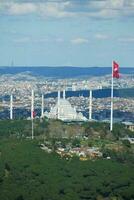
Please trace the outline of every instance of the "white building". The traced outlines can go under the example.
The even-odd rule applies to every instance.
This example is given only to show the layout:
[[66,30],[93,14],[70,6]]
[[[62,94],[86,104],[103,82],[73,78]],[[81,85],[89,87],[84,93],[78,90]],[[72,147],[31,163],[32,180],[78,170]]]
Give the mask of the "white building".
[[75,108],[72,107],[70,103],[66,98],[65,100],[65,89],[63,92],[63,98],[60,97],[60,91],[58,91],[58,101],[56,105],[52,108],[51,108],[50,112],[45,112],[44,115],[45,116],[49,118],[58,119],[62,120],[63,121],[87,121],[87,118],[82,115],[82,113],[77,113]]

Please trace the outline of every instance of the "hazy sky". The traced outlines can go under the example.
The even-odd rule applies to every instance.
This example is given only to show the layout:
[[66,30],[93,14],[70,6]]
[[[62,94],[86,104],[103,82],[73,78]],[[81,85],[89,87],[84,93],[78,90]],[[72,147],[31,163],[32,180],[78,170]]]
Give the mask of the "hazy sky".
[[24,65],[28,66],[31,65],[38,66],[40,65],[49,66],[111,66],[112,59],[117,60],[121,66],[134,67],[134,0],[0,0],[0,66],[5,65],[11,65],[12,60],[14,61],[14,65]]

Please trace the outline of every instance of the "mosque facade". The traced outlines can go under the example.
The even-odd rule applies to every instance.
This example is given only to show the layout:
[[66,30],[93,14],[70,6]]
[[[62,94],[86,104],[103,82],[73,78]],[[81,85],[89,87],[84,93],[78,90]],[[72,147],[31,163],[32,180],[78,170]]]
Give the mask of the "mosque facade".
[[58,91],[58,100],[55,106],[51,108],[50,112],[45,112],[44,115],[45,116],[51,119],[59,119],[63,121],[87,121],[87,118],[82,115],[84,114],[80,113],[77,113],[76,109],[73,107],[72,106],[69,101],[65,98],[65,89],[63,92],[63,98],[61,98],[60,93],[60,91]]

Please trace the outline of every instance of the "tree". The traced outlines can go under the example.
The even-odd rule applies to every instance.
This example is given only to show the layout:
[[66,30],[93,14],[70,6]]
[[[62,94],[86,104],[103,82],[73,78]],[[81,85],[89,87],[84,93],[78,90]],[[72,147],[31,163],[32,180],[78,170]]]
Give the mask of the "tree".
[[131,146],[130,142],[127,140],[123,140],[122,142],[125,147],[130,148]]
[[72,142],[72,147],[80,147],[80,140],[77,138],[75,138]]

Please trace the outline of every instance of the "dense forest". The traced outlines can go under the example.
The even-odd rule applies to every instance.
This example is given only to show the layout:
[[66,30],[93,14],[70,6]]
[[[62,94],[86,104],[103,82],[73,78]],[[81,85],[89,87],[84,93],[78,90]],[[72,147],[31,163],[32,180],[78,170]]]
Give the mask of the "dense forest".
[[121,199],[130,200],[134,199],[134,178],[133,163],[121,163],[114,160],[106,160],[86,161],[82,162],[77,159],[79,158],[74,158],[68,161],[59,157],[59,156],[54,153],[50,154],[45,153],[44,151],[40,149],[37,141],[26,140],[22,139],[8,139],[4,139],[0,141],[0,199],[5,200],[61,200],[80,200],[95,199],[99,200],[104,199],[112,199],[110,200]]
[[[61,138],[65,138],[63,137],[69,138],[77,136],[87,136],[91,138],[92,137],[97,137],[113,139],[119,139],[119,137],[123,137],[127,135],[134,137],[134,132],[132,132],[125,128],[125,125],[121,124],[114,124],[114,126],[112,134],[110,133],[109,128],[109,123],[96,122],[92,122],[74,123],[65,123],[59,120],[49,120],[47,118],[43,119],[34,119],[34,133],[36,138],[41,137],[47,137],[52,138],[50,137]],[[19,119],[15,119],[17,120],[0,120],[0,137],[16,137],[20,138],[31,137],[31,129],[32,127],[31,120]]]
[[[134,164],[134,147],[125,141],[120,141],[119,138],[126,135],[133,136],[134,133],[126,129],[124,125],[115,123],[112,135],[109,130],[109,124],[105,123],[92,122],[84,123],[64,123],[58,120],[38,119],[34,119],[34,129],[35,139],[31,140],[31,120],[8,120],[0,121],[0,199],[3,200],[89,200],[87,199],[96,200],[134,200],[134,170],[133,172]],[[74,146],[80,145],[97,146],[98,145],[104,156],[101,158],[84,161],[80,161],[78,157],[76,156],[68,160],[59,156],[55,151],[53,147],[53,153],[47,153],[40,148],[40,143],[50,140],[52,145],[56,145],[56,141],[62,141],[61,143],[65,146],[67,142]],[[110,149],[112,144],[115,149]],[[86,136],[87,140],[83,140]],[[110,156],[110,160],[106,158]]]

